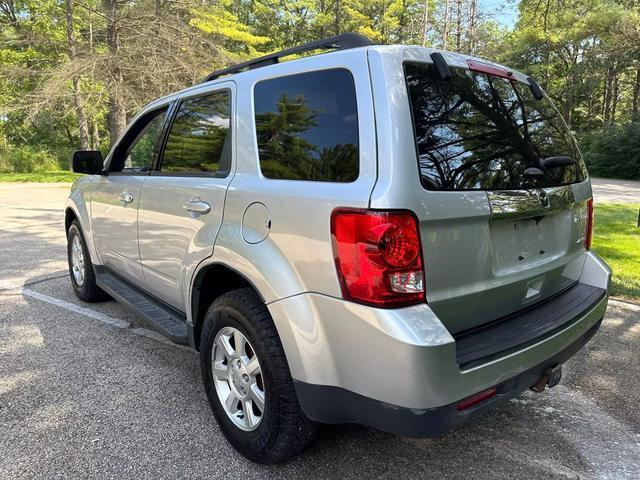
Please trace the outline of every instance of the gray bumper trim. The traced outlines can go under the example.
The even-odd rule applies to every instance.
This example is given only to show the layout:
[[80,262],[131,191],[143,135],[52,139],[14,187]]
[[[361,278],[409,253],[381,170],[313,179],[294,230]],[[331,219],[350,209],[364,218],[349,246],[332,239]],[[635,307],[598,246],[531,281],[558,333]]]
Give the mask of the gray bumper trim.
[[554,333],[579,320],[584,312],[590,310],[605,298],[606,290],[586,284],[576,283],[553,297],[509,316],[467,331],[455,334],[457,362],[463,370],[489,361],[535,343],[541,339]]

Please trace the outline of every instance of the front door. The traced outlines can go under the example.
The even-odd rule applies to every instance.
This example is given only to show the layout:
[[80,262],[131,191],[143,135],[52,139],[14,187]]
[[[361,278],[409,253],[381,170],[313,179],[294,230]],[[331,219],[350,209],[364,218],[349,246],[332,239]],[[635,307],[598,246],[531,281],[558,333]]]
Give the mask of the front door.
[[232,153],[232,131],[231,127],[233,83],[228,81],[215,91],[196,92],[180,98],[157,169],[146,180],[142,187],[138,221],[140,255],[147,290],[156,297],[181,311],[185,310],[184,299],[191,273],[202,260],[212,254],[215,239],[221,224],[226,191],[231,179]]
[[165,119],[166,109],[160,109],[143,116],[128,128],[126,133],[115,147],[107,161],[107,172],[93,190],[91,201],[91,211],[94,240],[101,263],[117,273],[133,281],[142,281],[142,270],[139,259],[137,231],[137,217],[141,188],[152,166],[155,144]]

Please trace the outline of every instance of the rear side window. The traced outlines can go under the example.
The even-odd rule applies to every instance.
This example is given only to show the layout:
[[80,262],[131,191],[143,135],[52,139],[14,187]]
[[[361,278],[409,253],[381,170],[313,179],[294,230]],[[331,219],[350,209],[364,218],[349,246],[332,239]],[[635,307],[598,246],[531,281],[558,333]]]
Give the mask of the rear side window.
[[357,109],[354,79],[347,69],[331,69],[276,78],[257,83],[254,90],[255,122],[261,172],[266,178],[336,182],[351,182],[357,179],[359,168],[359,150]]
[[[537,188],[562,185],[582,181],[586,175],[577,147],[562,118],[547,98],[536,100],[526,84],[496,76],[452,67],[453,77],[449,80],[441,80],[432,64],[409,62],[404,65],[413,119],[421,180],[425,188],[433,190],[487,190]],[[526,168],[533,167],[540,168],[542,160],[551,157],[569,157],[571,163],[548,168],[544,177],[538,178],[523,175]]]
[[230,94],[227,90],[201,97],[189,99],[182,102],[173,121],[167,140],[161,164],[161,171],[167,173],[212,173],[224,176],[229,172],[231,159],[230,98]]

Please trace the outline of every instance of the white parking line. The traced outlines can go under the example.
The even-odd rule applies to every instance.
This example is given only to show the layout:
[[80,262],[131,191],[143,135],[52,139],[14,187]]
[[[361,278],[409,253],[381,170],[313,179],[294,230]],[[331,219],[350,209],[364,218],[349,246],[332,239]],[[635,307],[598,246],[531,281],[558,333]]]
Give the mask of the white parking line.
[[123,329],[129,329],[128,331],[135,335],[152,339],[156,341],[193,352],[194,350],[188,346],[177,344],[172,341],[158,332],[153,330],[140,327],[130,328],[132,326],[130,322],[116,318],[89,308],[83,307],[33,290],[28,288],[22,288],[18,293],[59,307],[91,318],[108,325]]
[[119,328],[129,328],[130,324],[128,321],[118,319],[94,310],[87,308],[53,297],[49,296],[27,288],[23,288],[21,292],[23,295],[34,298],[47,303],[52,304],[65,309],[94,319],[106,324]]
[[[18,290],[16,293],[36,299],[88,317],[117,328],[128,329],[131,333],[148,338],[186,350],[193,351],[190,347],[178,344],[165,337],[157,331],[140,327],[132,328],[130,322],[112,317],[108,315],[89,308],[83,307],[36,291],[29,288],[24,288],[20,289],[16,287],[14,282],[0,280],[0,290]],[[631,303],[618,301],[610,299],[609,304],[616,305],[627,309],[640,311],[640,306]],[[53,277],[41,280],[43,281],[52,280],[59,277]]]

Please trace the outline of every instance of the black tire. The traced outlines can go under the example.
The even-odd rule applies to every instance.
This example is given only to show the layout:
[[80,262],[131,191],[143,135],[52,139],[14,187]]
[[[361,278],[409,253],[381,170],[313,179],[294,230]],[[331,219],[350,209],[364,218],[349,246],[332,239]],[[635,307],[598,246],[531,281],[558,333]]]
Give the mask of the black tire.
[[[71,225],[67,233],[67,252],[70,278],[72,286],[77,297],[86,302],[94,302],[103,301],[109,299],[109,295],[97,286],[93,267],[87,246],[78,223],[75,220]],[[83,251],[84,261],[84,279],[81,286],[74,276],[72,262],[72,254],[73,242],[76,237],[78,237]]]
[[[263,464],[273,464],[284,460],[300,452],[313,440],[318,429],[318,425],[305,416],[300,407],[282,345],[271,317],[265,305],[251,288],[245,288],[226,293],[216,299],[207,311],[203,324],[200,343],[201,370],[208,399],[217,422],[230,444],[244,456],[252,461]],[[247,339],[255,351],[261,366],[265,397],[265,408],[262,419],[254,431],[244,431],[234,424],[225,411],[216,392],[212,372],[212,349],[217,333],[225,327],[232,327],[240,331]]]

